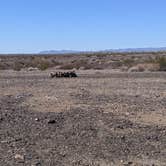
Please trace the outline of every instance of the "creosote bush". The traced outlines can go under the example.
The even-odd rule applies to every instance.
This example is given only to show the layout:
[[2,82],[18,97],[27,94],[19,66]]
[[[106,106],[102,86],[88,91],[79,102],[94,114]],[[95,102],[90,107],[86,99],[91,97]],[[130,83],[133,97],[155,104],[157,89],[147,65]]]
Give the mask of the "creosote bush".
[[132,59],[126,59],[123,61],[124,65],[128,65],[126,66],[131,67],[134,63],[135,61]]
[[166,71],[166,57],[161,57],[157,60],[160,66],[160,71]]
[[15,62],[13,68],[13,70],[18,71],[20,71],[22,69],[23,65],[21,63],[17,62]]
[[45,61],[41,61],[38,65],[37,67],[41,70],[43,70],[41,71],[45,70],[49,68],[49,62]]

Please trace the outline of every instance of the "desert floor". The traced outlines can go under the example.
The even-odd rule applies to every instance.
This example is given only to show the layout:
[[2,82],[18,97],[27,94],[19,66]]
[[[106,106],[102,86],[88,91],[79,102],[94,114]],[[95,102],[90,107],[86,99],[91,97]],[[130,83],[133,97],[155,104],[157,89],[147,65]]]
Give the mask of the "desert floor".
[[84,71],[77,71],[79,78],[57,78],[51,79],[48,75],[49,71],[24,72],[4,71],[0,71],[0,165],[5,166],[93,166],[148,165],[166,165],[166,73],[162,72],[150,73],[126,73],[112,72],[105,70],[86,70]]

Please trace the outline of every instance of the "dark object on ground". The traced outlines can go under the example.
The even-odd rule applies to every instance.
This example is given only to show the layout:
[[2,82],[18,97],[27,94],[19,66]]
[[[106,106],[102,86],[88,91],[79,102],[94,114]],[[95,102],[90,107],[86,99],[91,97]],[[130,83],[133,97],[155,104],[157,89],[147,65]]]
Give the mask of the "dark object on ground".
[[50,120],[49,119],[48,124],[55,124],[57,122],[54,120]]
[[56,73],[52,72],[50,74],[51,79],[52,78],[56,77],[57,78],[62,78],[66,77],[70,78],[73,77],[77,77],[77,73],[76,75],[75,71],[70,71],[72,72],[54,72]]

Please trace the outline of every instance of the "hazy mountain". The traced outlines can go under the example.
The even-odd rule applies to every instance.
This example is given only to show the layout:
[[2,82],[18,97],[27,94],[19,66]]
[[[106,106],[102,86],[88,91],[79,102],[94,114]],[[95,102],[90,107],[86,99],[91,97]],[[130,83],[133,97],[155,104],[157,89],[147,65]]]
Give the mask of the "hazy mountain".
[[134,48],[118,49],[111,49],[96,51],[84,51],[68,50],[52,50],[42,51],[38,53],[40,54],[63,54],[78,53],[84,53],[99,52],[155,52],[162,51],[166,51],[166,47],[161,47],[159,48]]
[[46,51],[42,51],[38,54],[65,54],[74,53],[78,53],[82,51],[68,50],[48,50]]
[[162,51],[166,51],[166,47],[162,47],[158,48],[133,48],[119,49],[112,49],[104,50],[104,52],[155,52]]

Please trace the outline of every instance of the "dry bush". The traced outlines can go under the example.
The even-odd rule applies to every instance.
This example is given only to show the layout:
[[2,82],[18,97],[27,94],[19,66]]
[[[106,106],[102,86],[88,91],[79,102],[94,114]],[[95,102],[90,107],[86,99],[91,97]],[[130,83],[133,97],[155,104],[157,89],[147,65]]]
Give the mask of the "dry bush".
[[49,62],[47,61],[41,61],[37,66],[38,69],[43,71],[44,70],[48,69],[50,66]]
[[70,70],[74,68],[75,68],[73,64],[65,64],[67,65],[62,65],[58,68],[61,69],[66,70]]
[[13,66],[13,70],[18,71],[19,71],[23,68],[23,64],[22,64],[19,62],[15,62]]
[[0,70],[5,70],[6,68],[5,64],[0,64]]
[[166,57],[159,57],[161,58],[157,58],[159,59],[157,60],[160,66],[160,71],[166,71]]
[[158,71],[160,67],[159,68],[159,64],[155,63],[144,63],[142,64],[138,64],[128,69],[130,70],[127,71],[132,72],[137,72],[152,71]]
[[21,56],[18,62],[17,59],[13,59],[14,63],[12,66],[10,64],[10,68],[11,68],[18,71],[22,69],[23,68],[30,68],[28,67],[39,68],[41,70],[45,70],[51,67],[52,67],[62,64],[58,62],[53,59],[39,56],[36,57],[34,56],[30,57],[28,57],[22,58]]
[[59,66],[63,64],[53,59],[51,59],[50,64],[53,66]]
[[126,66],[131,67],[134,63],[135,62],[134,59],[126,59],[122,62],[124,66]]
[[49,68],[50,67],[54,66],[54,63],[50,60],[52,59],[47,59],[43,57],[30,57],[32,58],[28,60],[26,64],[26,67],[32,67],[37,68],[41,70],[45,70]]
[[72,68],[79,69],[83,67],[85,69],[91,69],[92,67],[92,65],[91,64],[87,64],[89,63],[85,60],[80,60],[78,61],[72,61],[72,63],[68,63],[68,64],[61,65],[60,69],[67,70],[74,69]]
[[146,65],[146,69],[149,71],[158,71],[160,67],[159,68],[159,64],[155,63],[157,64],[150,63],[147,63]]
[[139,64],[135,66],[137,70],[137,72],[144,72],[146,70],[144,65],[140,64]]

